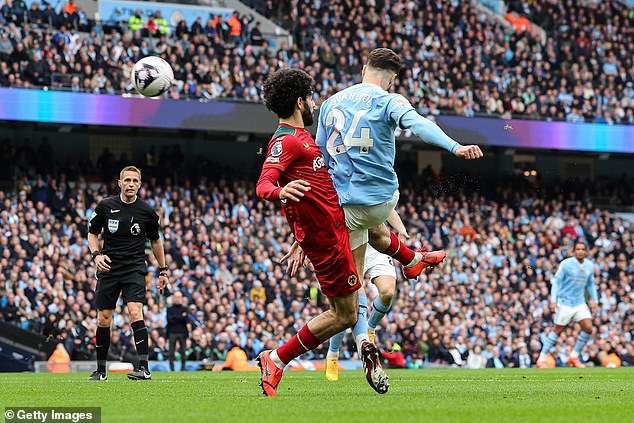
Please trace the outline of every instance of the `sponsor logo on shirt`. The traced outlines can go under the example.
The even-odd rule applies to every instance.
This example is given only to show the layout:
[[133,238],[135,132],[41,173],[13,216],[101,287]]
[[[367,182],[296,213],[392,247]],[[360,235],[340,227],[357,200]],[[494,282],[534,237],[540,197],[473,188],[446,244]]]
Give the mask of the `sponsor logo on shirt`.
[[322,155],[317,157],[315,157],[313,161],[313,170],[316,171],[321,168],[325,166],[325,161]]
[[265,162],[270,163],[279,163],[280,161],[280,159],[276,157],[268,157]]

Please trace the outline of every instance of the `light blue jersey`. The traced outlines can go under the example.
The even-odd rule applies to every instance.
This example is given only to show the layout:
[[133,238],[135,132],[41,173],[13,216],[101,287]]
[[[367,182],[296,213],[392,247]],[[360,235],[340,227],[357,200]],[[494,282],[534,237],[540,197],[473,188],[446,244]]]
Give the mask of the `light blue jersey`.
[[361,83],[348,88],[327,99],[321,107],[316,138],[316,143],[323,154],[342,205],[361,205],[372,206],[390,201],[399,185],[397,176],[394,170],[395,148],[395,130],[397,126],[410,129],[425,142],[442,147],[453,152],[460,145],[444,134],[436,125],[419,115],[403,96],[389,93],[377,85],[366,83]]
[[591,299],[596,303],[598,302],[597,290],[594,281],[594,264],[589,260],[585,258],[582,264],[573,256],[562,261],[552,281],[551,294],[552,301],[555,303],[572,307],[582,305],[586,303],[585,294],[587,288]]

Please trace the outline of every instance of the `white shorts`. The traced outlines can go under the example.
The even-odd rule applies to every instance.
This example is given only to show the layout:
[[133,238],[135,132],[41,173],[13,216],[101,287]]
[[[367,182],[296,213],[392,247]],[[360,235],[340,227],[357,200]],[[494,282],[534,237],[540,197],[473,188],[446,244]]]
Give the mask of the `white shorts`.
[[554,323],[560,326],[564,326],[568,325],[571,321],[578,322],[585,319],[591,319],[591,313],[588,306],[585,304],[581,304],[583,305],[574,306],[558,305],[556,314],[554,319]]
[[381,276],[388,276],[396,278],[396,274],[393,261],[391,257],[381,253],[376,250],[367,244],[364,264],[365,274],[370,277],[371,282],[375,278]]
[[349,237],[352,251],[356,249],[362,245],[368,243],[368,229],[379,226],[385,222],[398,203],[400,192],[396,190],[393,195],[392,199],[384,203],[372,206],[356,205],[344,205],[345,218],[347,227],[349,231]]

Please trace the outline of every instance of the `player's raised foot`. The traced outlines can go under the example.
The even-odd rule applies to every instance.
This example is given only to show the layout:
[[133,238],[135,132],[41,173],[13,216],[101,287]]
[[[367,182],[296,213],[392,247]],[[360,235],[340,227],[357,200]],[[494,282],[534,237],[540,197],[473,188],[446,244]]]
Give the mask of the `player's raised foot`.
[[378,350],[374,344],[368,341],[364,341],[361,346],[361,359],[366,377],[367,380],[370,385],[377,393],[382,394],[387,393],[389,386],[389,378],[387,374],[383,369],[381,365]]
[[446,253],[444,250],[432,251],[427,251],[422,248],[415,250],[422,254],[422,258],[420,262],[413,266],[408,268],[406,267],[403,268],[403,272],[406,278],[410,279],[414,279],[420,275],[424,269],[430,267],[434,267],[441,263],[446,257]]
[[538,358],[536,365],[537,368],[555,368],[556,364],[554,359],[549,353],[547,356]]
[[567,359],[567,364],[573,366],[577,368],[584,368],[586,367],[581,361],[579,357],[569,357],[568,361]]
[[370,343],[375,344],[375,331],[373,330],[368,330],[368,334],[369,342],[372,342]]
[[326,363],[326,379],[330,381],[337,381],[338,379],[338,358],[327,358]]
[[87,378],[87,381],[107,381],[107,376],[105,372],[95,371]]
[[548,362],[545,358],[543,359],[538,359],[536,363],[536,367],[539,368],[548,368],[550,367]]
[[279,369],[270,358],[271,350],[267,350],[260,353],[256,359],[256,361],[261,370],[260,386],[262,387],[263,393],[267,396],[277,396],[277,388],[283,375],[283,369]]
[[151,374],[145,367],[141,366],[138,370],[131,372],[130,371],[127,375],[128,379],[133,380],[151,380]]

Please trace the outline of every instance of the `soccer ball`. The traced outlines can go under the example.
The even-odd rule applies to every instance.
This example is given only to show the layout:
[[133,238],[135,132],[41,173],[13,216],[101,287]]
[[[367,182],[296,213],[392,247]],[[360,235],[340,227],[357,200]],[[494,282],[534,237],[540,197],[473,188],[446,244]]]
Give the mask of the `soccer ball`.
[[148,97],[156,97],[161,95],[167,91],[173,83],[174,77],[173,71],[170,65],[162,58],[155,56],[149,56],[139,60],[135,65],[132,74],[132,82],[136,90],[142,95]]

